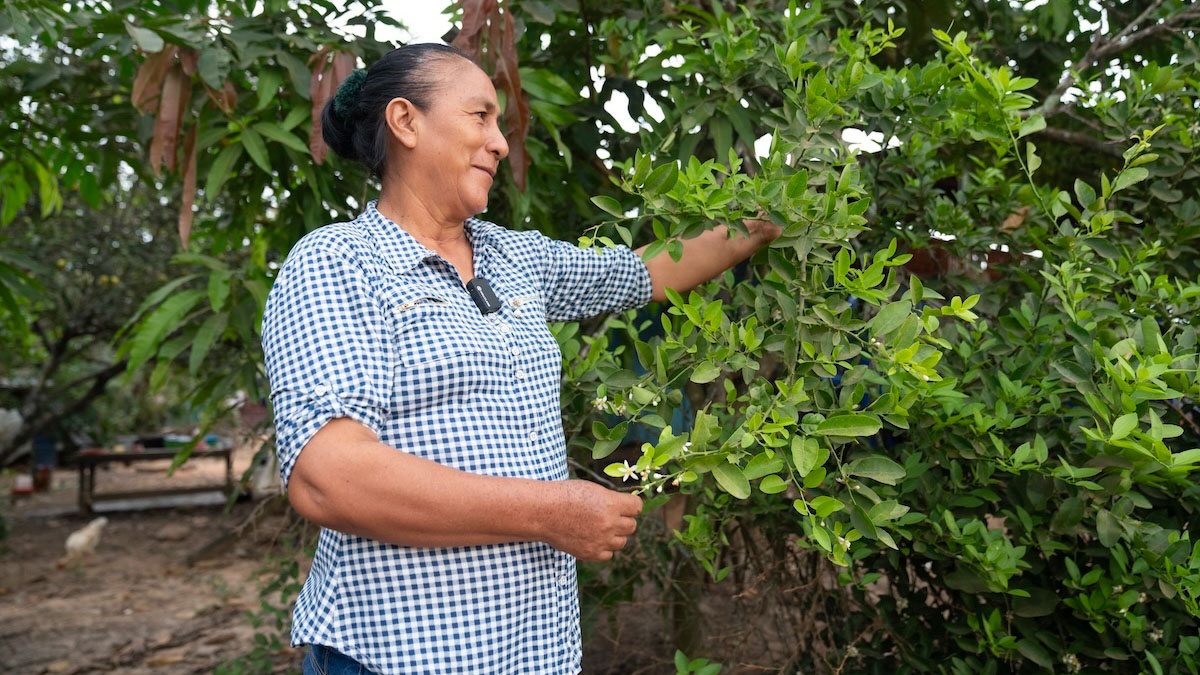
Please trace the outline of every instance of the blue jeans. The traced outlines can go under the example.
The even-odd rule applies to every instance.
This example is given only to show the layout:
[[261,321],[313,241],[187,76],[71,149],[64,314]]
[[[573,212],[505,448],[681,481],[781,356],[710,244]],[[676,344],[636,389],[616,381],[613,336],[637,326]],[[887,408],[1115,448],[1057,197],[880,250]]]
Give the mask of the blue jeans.
[[375,675],[374,671],[369,670],[358,662],[331,648],[320,645],[312,645],[302,664],[302,675]]

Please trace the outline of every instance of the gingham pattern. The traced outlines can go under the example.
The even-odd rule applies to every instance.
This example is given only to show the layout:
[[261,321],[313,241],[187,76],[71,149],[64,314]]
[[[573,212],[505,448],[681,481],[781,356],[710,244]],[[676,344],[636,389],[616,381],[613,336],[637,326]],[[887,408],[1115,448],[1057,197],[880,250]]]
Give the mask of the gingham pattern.
[[[465,222],[477,276],[487,277],[504,306],[485,319],[464,289],[455,269],[381,214],[373,201],[355,221],[324,226],[304,237],[291,252],[270,293],[264,317],[262,339],[271,386],[281,472],[285,485],[302,447],[330,418],[351,417],[372,429],[385,444],[469,472],[560,481],[568,477],[559,395],[561,353],[546,324],[644,305],[652,295],[648,271],[637,255],[624,246],[599,254],[531,232],[515,232],[475,218]],[[498,675],[516,673],[567,675],[579,672],[581,652],[575,558],[539,542],[448,548],[401,547],[325,529],[321,532],[313,566],[295,605],[291,643],[329,645],[383,675],[462,673]]]

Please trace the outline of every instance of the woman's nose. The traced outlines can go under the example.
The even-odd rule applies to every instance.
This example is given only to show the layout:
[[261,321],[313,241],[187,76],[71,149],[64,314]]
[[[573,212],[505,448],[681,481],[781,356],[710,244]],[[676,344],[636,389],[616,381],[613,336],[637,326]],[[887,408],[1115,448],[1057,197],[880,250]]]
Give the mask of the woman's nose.
[[497,123],[487,145],[487,150],[495,156],[498,161],[504,159],[509,153],[509,146],[504,135],[500,130],[499,126]]

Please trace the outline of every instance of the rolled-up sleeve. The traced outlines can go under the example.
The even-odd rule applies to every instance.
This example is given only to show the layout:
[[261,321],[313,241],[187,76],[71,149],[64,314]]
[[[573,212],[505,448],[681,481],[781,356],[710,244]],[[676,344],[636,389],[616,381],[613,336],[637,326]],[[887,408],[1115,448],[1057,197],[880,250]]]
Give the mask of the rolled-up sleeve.
[[578,319],[643,306],[651,299],[652,286],[648,270],[638,254],[624,245],[603,249],[584,249],[567,242],[554,240],[539,234],[544,253],[544,275],[547,321],[562,321]]
[[280,471],[285,487],[300,452],[314,434],[332,418],[347,417],[356,420],[379,435],[390,405],[394,369],[391,327],[363,269],[344,251],[328,250],[313,245],[297,247],[280,272],[269,295],[263,321],[262,341],[271,391]]

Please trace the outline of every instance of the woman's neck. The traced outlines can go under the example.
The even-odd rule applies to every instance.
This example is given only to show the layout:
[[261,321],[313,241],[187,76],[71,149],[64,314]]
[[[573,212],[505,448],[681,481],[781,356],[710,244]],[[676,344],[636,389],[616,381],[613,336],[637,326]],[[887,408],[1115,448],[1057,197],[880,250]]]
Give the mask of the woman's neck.
[[402,185],[392,185],[384,188],[377,203],[377,211],[404,229],[421,243],[435,252],[442,253],[444,248],[452,249],[467,243],[464,228],[464,219],[448,215],[437,208],[435,204]]

